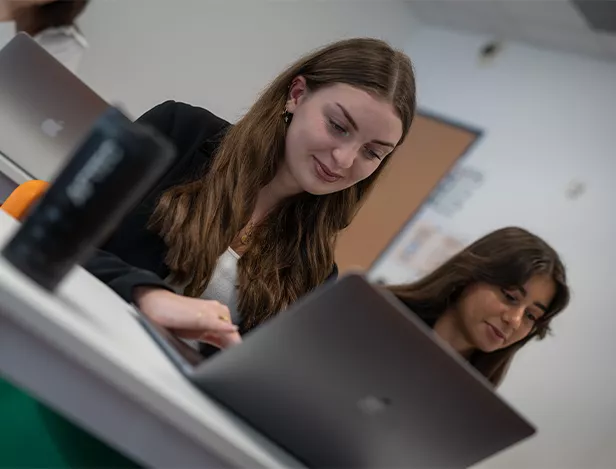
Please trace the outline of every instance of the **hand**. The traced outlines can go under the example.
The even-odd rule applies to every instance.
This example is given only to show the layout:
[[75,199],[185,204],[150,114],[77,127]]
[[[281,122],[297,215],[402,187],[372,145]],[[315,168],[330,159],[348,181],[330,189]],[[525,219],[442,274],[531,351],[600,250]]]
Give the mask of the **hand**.
[[170,330],[179,337],[204,341],[222,349],[241,342],[241,337],[236,326],[232,324],[229,309],[220,303],[215,301],[192,298],[176,294],[162,288],[144,287],[136,287],[134,294],[135,302],[141,311],[151,320],[157,324]]

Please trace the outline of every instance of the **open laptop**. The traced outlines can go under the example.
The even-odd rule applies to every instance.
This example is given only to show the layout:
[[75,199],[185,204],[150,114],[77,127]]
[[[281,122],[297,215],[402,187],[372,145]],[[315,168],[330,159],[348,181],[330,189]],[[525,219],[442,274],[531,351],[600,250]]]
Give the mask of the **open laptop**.
[[360,275],[349,275],[334,283],[325,285],[295,304],[292,308],[245,336],[244,342],[205,360],[193,349],[149,321],[142,315],[138,316],[146,329],[185,375],[197,386],[310,467],[333,468],[465,468],[532,435],[536,430],[496,394],[482,376],[435,336],[429,328],[393,296],[371,285]]
[[25,33],[18,33],[0,52],[0,152],[24,173],[34,179],[50,180],[62,166],[108,105],[105,101]]

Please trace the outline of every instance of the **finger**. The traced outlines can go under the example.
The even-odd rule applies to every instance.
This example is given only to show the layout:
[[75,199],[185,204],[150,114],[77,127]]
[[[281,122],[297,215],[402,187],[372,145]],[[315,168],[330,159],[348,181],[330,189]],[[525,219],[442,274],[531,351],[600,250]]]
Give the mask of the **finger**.
[[224,343],[221,339],[221,334],[205,333],[198,337],[197,340],[201,342],[206,343],[220,349],[224,348],[223,347],[223,343]]
[[230,321],[231,319],[231,313],[229,307],[217,301],[208,301],[208,306],[213,310],[215,310],[218,315],[225,318]]
[[198,340],[202,341],[215,346],[218,348],[223,349],[243,342],[239,333],[226,333],[222,334],[209,332],[200,336]]
[[183,330],[170,330],[174,335],[183,339],[197,340],[211,344],[221,348],[242,342],[241,335],[236,332],[206,332],[195,330]]
[[159,324],[169,329],[186,330],[191,330],[204,332],[209,330],[221,332],[233,332],[237,331],[237,327],[225,316],[209,309],[195,308],[188,310],[177,311],[172,314],[168,314],[158,315],[154,320]]
[[201,314],[197,314],[197,320],[195,329],[207,330],[208,331],[224,333],[237,333],[238,327],[232,323],[230,319],[226,316],[209,312]]
[[219,348],[228,348],[228,347],[242,343],[242,339],[239,333],[235,332],[237,333],[228,333],[220,336],[220,343]]

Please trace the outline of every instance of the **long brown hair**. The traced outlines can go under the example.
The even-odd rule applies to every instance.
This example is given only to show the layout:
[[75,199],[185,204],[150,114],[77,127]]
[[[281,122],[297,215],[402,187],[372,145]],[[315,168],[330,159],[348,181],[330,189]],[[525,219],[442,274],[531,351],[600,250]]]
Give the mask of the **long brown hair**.
[[496,386],[501,383],[516,352],[533,338],[543,339],[549,333],[551,320],[567,306],[570,297],[565,268],[557,252],[539,237],[523,229],[515,227],[508,227],[493,232],[476,241],[446,262],[429,275],[412,284],[388,287],[396,296],[404,302],[418,315],[432,324],[451,306],[455,304],[465,288],[477,282],[483,282],[505,288],[522,285],[535,275],[550,275],[556,286],[556,292],[547,312],[543,315],[529,335],[524,339],[506,348],[491,353],[475,352],[470,359],[472,365]]
[[[199,296],[207,286],[218,258],[226,250],[238,233],[249,221],[255,206],[259,190],[272,180],[284,155],[286,127],[282,114],[288,97],[289,88],[294,78],[303,76],[311,93],[335,83],[343,83],[363,89],[392,103],[403,124],[403,140],[411,125],[416,107],[414,74],[409,58],[382,41],[368,38],[356,38],[333,43],[304,57],[289,67],[270,84],[243,118],[226,133],[217,151],[211,167],[204,178],[170,189],[161,197],[150,223],[161,234],[169,249],[165,260],[171,271],[173,282],[188,283],[184,293],[190,296]],[[304,193],[287,199],[273,210],[254,232],[249,248],[238,262],[238,308],[242,316],[242,330],[250,329],[275,314],[324,281],[332,271],[334,260],[334,246],[337,233],[348,225],[391,157],[390,155],[370,177],[343,191],[321,196]]]

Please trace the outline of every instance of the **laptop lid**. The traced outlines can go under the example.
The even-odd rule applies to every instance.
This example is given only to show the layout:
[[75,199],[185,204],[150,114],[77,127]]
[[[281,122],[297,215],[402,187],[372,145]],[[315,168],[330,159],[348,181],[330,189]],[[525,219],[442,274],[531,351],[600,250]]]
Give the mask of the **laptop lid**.
[[461,468],[470,466],[533,434],[536,430],[495,393],[488,381],[448,346],[435,337],[432,331],[392,295],[382,292],[358,275],[349,275],[338,282],[324,286],[301,300],[290,309],[246,336],[244,343],[202,362],[189,350],[182,351],[160,335],[157,340],[176,354],[172,358],[195,384],[310,467],[362,468],[389,467],[424,468]]
[[27,175],[36,179],[50,180],[62,166],[97,119],[108,106],[106,102],[25,33],[18,33],[0,52],[0,152]]

